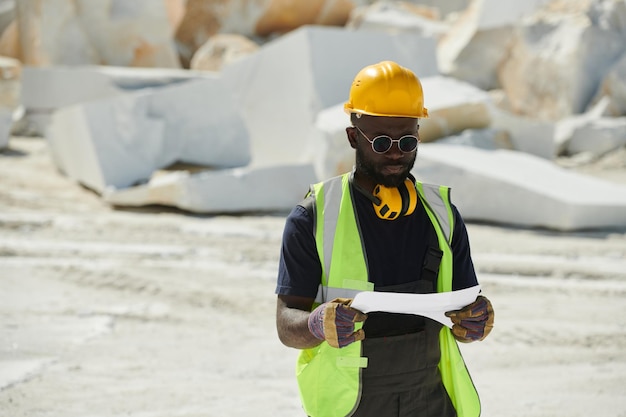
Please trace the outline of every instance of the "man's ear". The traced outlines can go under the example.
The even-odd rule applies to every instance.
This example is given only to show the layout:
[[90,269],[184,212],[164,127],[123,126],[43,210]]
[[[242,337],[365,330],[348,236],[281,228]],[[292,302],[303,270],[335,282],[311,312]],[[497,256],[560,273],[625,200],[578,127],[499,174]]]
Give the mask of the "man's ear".
[[356,150],[357,144],[357,135],[356,128],[351,126],[346,128],[347,137],[351,147]]

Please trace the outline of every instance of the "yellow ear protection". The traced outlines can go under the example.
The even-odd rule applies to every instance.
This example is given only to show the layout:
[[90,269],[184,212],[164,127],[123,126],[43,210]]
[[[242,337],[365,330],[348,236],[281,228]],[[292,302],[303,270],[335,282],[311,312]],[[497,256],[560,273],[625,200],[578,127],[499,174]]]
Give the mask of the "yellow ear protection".
[[418,199],[413,177],[411,175],[398,187],[388,187],[378,184],[374,189],[373,194],[369,193],[353,182],[355,188],[368,197],[372,201],[375,212],[379,218],[389,220],[394,220],[402,216],[407,216],[413,213],[417,205]]
[[381,219],[394,220],[401,216],[407,216],[413,213],[417,205],[417,193],[414,183],[408,178],[398,187],[387,187],[377,184],[372,195],[378,199],[379,204],[374,203],[374,208],[376,213]]

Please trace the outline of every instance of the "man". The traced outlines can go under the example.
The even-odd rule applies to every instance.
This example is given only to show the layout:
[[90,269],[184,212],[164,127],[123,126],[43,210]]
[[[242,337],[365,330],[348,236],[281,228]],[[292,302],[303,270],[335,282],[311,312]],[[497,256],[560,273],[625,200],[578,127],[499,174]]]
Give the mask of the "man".
[[355,77],[345,109],[350,115],[352,126],[346,128],[348,142],[355,151],[356,163],[353,172],[313,185],[306,199],[289,214],[285,225],[277,285],[277,331],[282,344],[302,350],[297,365],[297,377],[304,410],[310,417],[355,416],[376,416],[476,417],[481,413],[479,400],[455,341],[470,342],[484,339],[493,327],[493,310],[489,301],[481,295],[470,305],[460,310],[446,313],[454,324],[452,330],[435,321],[415,315],[378,312],[365,314],[350,307],[351,300],[360,290],[411,293],[428,293],[458,290],[477,285],[466,228],[455,206],[449,201],[449,188],[418,183],[410,174],[417,156],[419,119],[428,116],[419,79],[409,70],[390,60],[363,68]]

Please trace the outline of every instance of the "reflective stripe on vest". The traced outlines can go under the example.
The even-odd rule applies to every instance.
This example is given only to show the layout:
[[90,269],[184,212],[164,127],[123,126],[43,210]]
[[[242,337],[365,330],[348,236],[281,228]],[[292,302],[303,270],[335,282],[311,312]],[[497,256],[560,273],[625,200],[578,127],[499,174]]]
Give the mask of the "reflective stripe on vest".
[[[316,302],[320,303],[339,297],[351,298],[360,291],[373,290],[373,283],[368,282],[367,265],[353,205],[348,173],[311,187],[311,191],[315,198],[315,237],[322,268],[321,283]],[[350,415],[358,405],[360,396],[360,368],[367,366],[367,358],[361,358],[361,342],[355,342],[341,349],[331,348],[326,341],[314,348],[302,350],[297,364],[297,375],[303,407],[310,417],[340,417]],[[439,367],[444,385],[459,417],[476,417],[480,415],[480,402],[455,340],[448,327],[443,326],[439,334],[441,354]],[[452,252],[450,246],[454,224],[454,218],[450,203],[448,187],[416,183],[418,195],[436,231],[440,248],[443,252],[437,283],[437,292],[452,291]]]
[[[330,288],[341,288],[353,291],[366,289],[373,290],[373,284],[368,282],[367,266],[352,204],[348,176],[342,176],[314,185],[311,190],[315,199],[314,212],[316,246],[322,266],[322,291],[328,297],[332,296]],[[303,408],[310,417],[344,417],[351,414],[360,401],[360,369],[367,366],[367,358],[361,357],[361,342],[356,342],[340,349],[331,347],[326,341],[315,347],[302,350],[298,360],[296,372]],[[356,328],[362,327],[362,323],[355,323]]]

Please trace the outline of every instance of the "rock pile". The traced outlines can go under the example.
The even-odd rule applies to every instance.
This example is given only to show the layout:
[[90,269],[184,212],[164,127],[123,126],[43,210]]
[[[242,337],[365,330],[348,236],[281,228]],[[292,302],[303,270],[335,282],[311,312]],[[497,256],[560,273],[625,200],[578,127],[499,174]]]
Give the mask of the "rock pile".
[[[626,226],[626,187],[573,173],[555,163],[562,157],[591,159],[626,148],[626,0],[527,1],[505,0],[387,1],[223,1],[21,0],[0,17],[3,78],[0,82],[0,146],[9,142],[9,131],[27,130],[46,137],[58,167],[74,180],[94,190],[113,205],[135,206],[161,203],[199,213],[286,210],[297,203],[312,182],[351,169],[353,156],[346,142],[344,130],[349,121],[342,109],[353,76],[364,66],[389,58],[413,70],[422,80],[431,117],[420,121],[422,144],[414,173],[421,180],[453,186],[453,197],[466,219],[565,230]],[[181,171],[180,163],[194,166]]]

